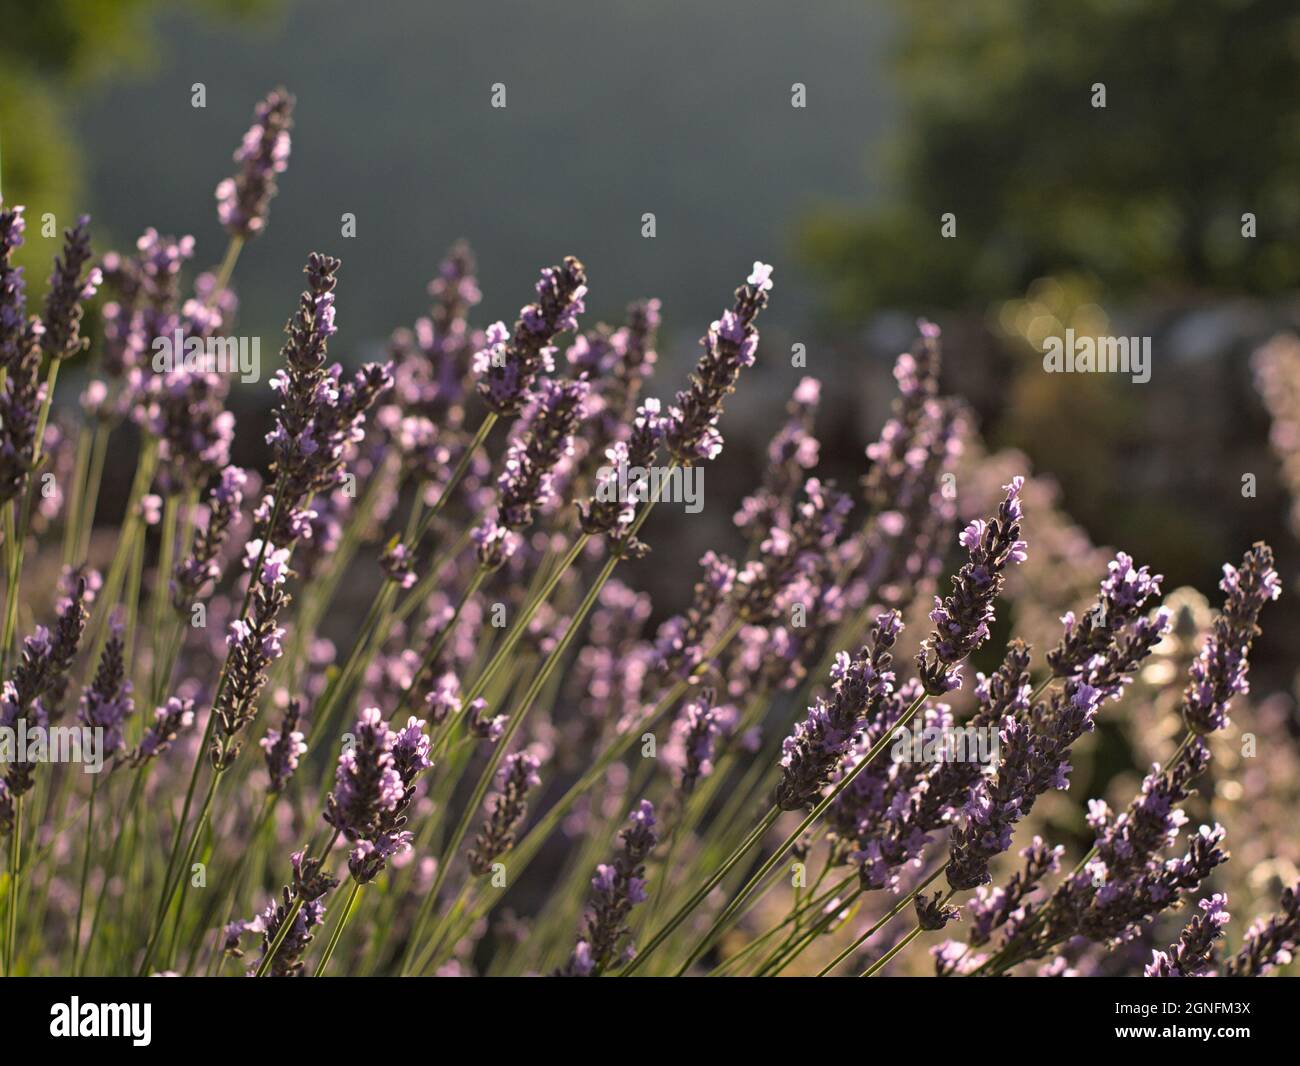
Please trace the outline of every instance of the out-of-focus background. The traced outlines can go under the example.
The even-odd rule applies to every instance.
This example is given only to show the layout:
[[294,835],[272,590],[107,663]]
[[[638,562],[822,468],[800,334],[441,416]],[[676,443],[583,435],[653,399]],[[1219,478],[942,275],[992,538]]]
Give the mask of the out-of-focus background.
[[[924,314],[945,328],[945,390],[968,398],[989,450],[1015,449],[1060,486],[1057,502],[1094,544],[1122,547],[1167,576],[1166,589],[1195,585],[1216,605],[1219,568],[1260,537],[1275,545],[1288,595],[1269,611],[1254,676],[1257,694],[1277,693],[1275,737],[1295,728],[1291,690],[1300,617],[1290,503],[1250,364],[1253,351],[1300,320],[1300,11],[1291,0],[964,0],[826,0],[798,6],[772,0],[418,3],[350,4],[335,0],[213,0],[191,3],[4,0],[0,44],[0,169],[6,201],[27,203],[30,218],[94,213],[96,249],[129,245],[146,226],[198,238],[197,263],[215,264],[225,246],[212,199],[257,98],[280,83],[298,96],[292,157],[266,233],[239,260],[240,334],[261,336],[264,357],[274,354],[311,248],[342,255],[337,353],[349,360],[380,353],[391,331],[425,313],[425,284],[448,245],[464,236],[475,246],[484,298],[476,325],[517,314],[541,266],[576,253],[590,271],[589,319],[616,319],[631,298],[661,296],[666,318],[653,394],[669,397],[695,357],[695,342],[757,258],[777,266],[758,365],[727,407],[724,462],[707,470],[705,514],[657,513],[647,532],[659,561],[632,576],[655,592],[657,614],[681,606],[695,558],[725,532],[736,503],[755,483],[786,397],[805,373],[825,383],[819,427],[825,465],[852,484],[894,392],[888,371]],[[1040,343],[1064,331],[1152,338],[1152,376],[1044,374]],[[33,224],[25,254],[36,292],[54,246]],[[235,404],[253,410],[270,398],[264,383],[236,386]],[[1059,565],[1104,566],[1104,558],[1063,551]],[[241,435],[237,461],[257,464],[256,437]],[[343,213],[356,214],[356,237],[340,236]],[[793,344],[806,346],[807,367],[791,366]],[[490,106],[495,84],[505,85],[507,107]],[[655,237],[642,237],[644,213],[655,214]],[[197,82],[207,106],[191,106]]]

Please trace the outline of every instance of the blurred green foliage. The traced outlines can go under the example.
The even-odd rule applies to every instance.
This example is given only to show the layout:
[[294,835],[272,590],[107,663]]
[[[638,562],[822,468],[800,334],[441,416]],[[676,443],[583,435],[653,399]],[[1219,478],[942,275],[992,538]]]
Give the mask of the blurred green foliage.
[[[895,5],[902,39],[897,72],[904,115],[892,165],[895,189],[883,209],[853,216],[831,209],[815,216],[805,235],[805,248],[826,277],[835,310],[858,320],[883,305],[952,308],[1020,294],[1034,278],[1071,271],[1093,274],[1108,297],[1127,298],[1163,290],[1206,290],[1270,294],[1298,286],[1300,274],[1300,6],[1289,0],[909,0]],[[1241,216],[1250,211],[1259,219],[1256,240],[1241,240]],[[941,238],[940,217],[950,211],[957,216],[957,239]],[[1093,107],[1093,85],[1105,84],[1105,109]]]
[[[19,252],[18,261],[26,266],[32,292],[40,292],[54,247],[40,239],[39,217],[48,212],[55,216],[60,230],[79,212],[82,188],[81,162],[68,112],[77,94],[93,92],[97,79],[135,77],[149,70],[157,44],[151,32],[151,17],[169,4],[157,0],[0,0],[0,177],[0,190],[6,203],[26,205],[29,222],[27,246]],[[265,0],[204,0],[193,5],[219,14],[244,15],[265,6]]]

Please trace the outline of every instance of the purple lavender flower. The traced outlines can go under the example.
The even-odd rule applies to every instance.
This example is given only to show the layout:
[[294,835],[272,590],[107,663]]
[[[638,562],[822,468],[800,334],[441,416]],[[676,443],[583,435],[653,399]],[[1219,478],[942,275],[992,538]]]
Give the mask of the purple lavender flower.
[[[18,731],[24,726],[45,728],[60,717],[60,703],[67,684],[67,676],[78,649],[88,616],[85,605],[86,580],[79,579],[76,593],[58,606],[58,617],[52,633],[43,626],[36,626],[32,635],[26,638],[18,661],[0,692],[0,727]],[[4,778],[9,803],[20,798],[34,787],[36,762],[15,760],[9,762]]]
[[781,615],[795,598],[799,588],[825,561],[840,536],[853,503],[847,496],[816,478],[809,478],[804,487],[805,500],[797,507],[797,515],[789,530],[775,524],[760,547],[758,557],[745,566],[736,579],[735,602],[737,615],[748,621],[758,623],[769,621]]
[[736,302],[709,330],[701,341],[704,351],[690,380],[690,388],[677,394],[675,405],[669,409],[665,440],[669,453],[679,462],[688,466],[717,457],[724,442],[717,428],[725,398],[733,391],[741,370],[754,364],[759,335],[753,323],[758,314],[768,304],[772,267],[756,261],[746,284],[736,290]]
[[1038,797],[1050,790],[1068,788],[1069,749],[1082,734],[1091,730],[1102,693],[1085,683],[1069,679],[1062,690],[1053,693],[1048,704],[1038,706],[1027,718],[1004,717],[999,736],[999,762],[995,776],[978,782],[965,808],[963,823],[952,829],[950,855],[945,871],[950,886],[956,890],[970,889],[990,881],[988,861],[1010,848],[1014,825],[1027,814]]
[[23,216],[24,208],[20,206],[5,210],[0,199],[0,367],[9,372],[17,365],[25,349],[24,336],[27,329],[25,281],[22,268],[13,264],[13,255],[24,242],[25,220]]
[[980,887],[967,905],[967,910],[971,923],[970,944],[977,947],[988,943],[999,929],[1008,928],[1012,935],[1024,921],[1029,912],[1030,902],[1044,878],[1059,871],[1062,847],[1049,847],[1036,835],[1030,845],[1020,852],[1023,861],[1022,868],[1014,874],[1006,885],[991,888]]
[[621,554],[637,557],[646,554],[642,547],[628,531],[635,519],[637,503],[645,501],[620,498],[618,487],[620,470],[632,471],[636,470],[649,471],[654,467],[663,435],[664,426],[658,400],[649,399],[637,409],[627,441],[618,440],[606,450],[607,466],[597,478],[592,497],[577,504],[582,531],[589,534],[611,536]]
[[39,378],[44,327],[38,318],[26,319],[25,287],[21,268],[11,266],[12,253],[23,243],[24,222],[21,206],[9,211],[0,211],[0,368],[6,372],[0,395],[0,504],[16,498],[25,490],[35,457],[38,412],[45,397]]
[[283,653],[281,641],[285,630],[277,624],[280,612],[291,599],[284,589],[287,549],[268,552],[261,572],[255,576],[248,615],[231,621],[226,638],[227,650],[226,684],[221,687],[213,707],[218,726],[210,751],[210,759],[215,769],[224,770],[234,763],[240,749],[237,735],[256,717],[258,699],[269,677],[269,668]]
[[479,394],[490,409],[500,415],[516,415],[529,402],[535,379],[541,371],[554,372],[554,337],[576,327],[577,315],[584,310],[583,298],[587,290],[585,270],[580,261],[570,255],[558,266],[544,268],[536,287],[538,301],[524,307],[511,332],[501,321],[487,328],[486,346],[475,355],[474,370],[479,376]]
[[1144,977],[1194,977],[1207,976],[1211,971],[1217,942],[1223,935],[1223,929],[1230,919],[1226,897],[1220,893],[1198,901],[1199,913],[1193,916],[1182,932],[1177,943],[1167,951],[1154,951],[1152,963],[1145,968]]
[[945,905],[945,893],[935,892],[931,898],[922,893],[918,894],[913,901],[917,919],[918,927],[927,931],[935,931],[943,929],[948,923],[959,918],[960,912],[957,907]]
[[294,98],[282,89],[275,89],[256,106],[254,123],[249,129],[232,157],[241,168],[234,176],[223,180],[216,188],[219,220],[232,237],[250,239],[264,231],[271,201],[277,191],[276,176],[286,171],[291,148],[290,135]]
[[468,856],[470,869],[475,875],[482,876],[490,871],[496,859],[514,845],[518,828],[526,816],[528,792],[540,785],[540,760],[535,756],[522,751],[509,755],[498,772],[501,789],[488,800],[489,815]]
[[412,715],[401,730],[392,732],[391,757],[402,787],[402,793],[396,804],[381,811],[372,837],[358,842],[349,857],[349,872],[358,883],[365,884],[377,878],[392,857],[410,848],[413,834],[405,829],[409,809],[415,797],[417,777],[431,766],[431,740],[425,731],[426,723]]
[[137,768],[151,759],[159,756],[171,747],[182,730],[190,727],[194,720],[194,700],[185,698],[170,697],[164,705],[155,709],[153,723],[143,736],[139,745],[131,755],[130,763]]
[[371,840],[379,836],[385,815],[395,810],[404,797],[403,780],[397,768],[393,750],[397,737],[386,725],[378,708],[372,707],[363,710],[355,725],[353,742],[346,747],[339,758],[335,776],[335,786],[328,798],[324,818],[350,841]]
[[1284,889],[1281,898],[1281,911],[1252,925],[1246,934],[1243,948],[1224,965],[1224,976],[1262,976],[1275,967],[1290,964],[1300,943],[1300,884]]
[[[303,901],[267,972],[273,977],[290,977],[303,976],[305,972],[304,956],[313,939],[312,929],[323,923],[325,911],[321,898],[338,884],[337,879],[321,872],[319,859],[306,859],[304,850],[292,855],[293,876],[291,886],[282,888],[280,902],[270,902],[261,915],[247,926],[262,931],[262,951],[261,960],[265,958],[293,907],[296,898]],[[258,971],[256,966],[249,969],[250,976]]]
[[234,415],[224,408],[228,384],[222,375],[182,368],[150,376],[138,392],[134,416],[144,432],[158,441],[162,488],[168,493],[182,494],[192,487],[199,487],[228,465],[234,436]]
[[1181,893],[1196,890],[1215,868],[1229,858],[1221,846],[1224,835],[1222,827],[1204,825],[1190,837],[1185,855],[1165,860],[1162,855],[1174,843],[1188,818],[1177,805],[1191,793],[1190,783],[1205,769],[1210,756],[1203,740],[1196,738],[1168,769],[1155,766],[1144,781],[1140,792],[1124,813],[1116,816],[1101,801],[1091,801],[1089,823],[1098,831],[1093,856],[1078,873],[1066,879],[1040,909],[1035,921],[1024,923],[1005,937],[1001,952],[1005,969],[1044,954],[1077,935],[1096,941],[1128,939],[1156,915],[1176,904]]
[[105,644],[91,684],[83,691],[78,712],[78,719],[83,726],[102,731],[101,749],[103,757],[108,758],[124,748],[122,729],[123,723],[133,713],[132,684],[126,676],[121,626],[115,626]]
[[415,584],[417,577],[414,567],[413,552],[406,545],[395,539],[384,551],[380,558],[380,566],[387,579],[393,582],[401,589],[409,589]]
[[1136,568],[1131,557],[1122,551],[1108,565],[1108,575],[1101,585],[1096,605],[1078,619],[1069,611],[1062,620],[1066,632],[1057,646],[1047,654],[1047,659],[1055,677],[1077,676],[1107,654],[1127,628],[1137,622],[1148,600],[1159,595],[1162,575],[1150,575],[1147,567]]
[[228,466],[221,473],[220,480],[210,493],[206,520],[196,532],[190,554],[175,567],[172,584],[172,602],[176,610],[183,613],[197,600],[209,582],[218,583],[223,572],[219,558],[232,526],[238,519],[243,497],[242,490],[247,480],[247,474],[238,467]]
[[819,696],[809,708],[807,716],[783,742],[782,778],[776,789],[776,801],[782,810],[797,810],[813,801],[828,782],[848,750],[864,718],[872,719],[880,703],[888,698],[894,687],[891,651],[903,627],[898,612],[886,612],[875,618],[869,643],[862,648],[857,659],[852,659],[847,652],[840,651],[831,670],[832,692],[829,700]]
[[701,577],[694,587],[692,602],[684,613],[669,619],[660,626],[655,641],[655,667],[662,677],[687,679],[701,663],[709,636],[717,630],[719,610],[733,587],[737,568],[731,559],[709,551],[700,559]]
[[277,794],[282,792],[298,766],[300,756],[307,752],[304,734],[298,729],[300,723],[302,706],[299,699],[290,699],[280,729],[268,730],[266,735],[258,744],[264,749],[266,766],[270,780],[270,792]]
[[681,749],[679,788],[683,796],[689,796],[700,779],[712,773],[717,744],[723,730],[723,722],[729,717],[727,709],[714,706],[714,690],[706,688],[700,690],[698,697],[685,705],[673,726],[673,740]]
[[1247,552],[1239,570],[1225,563],[1220,588],[1228,595],[1222,612],[1214,621],[1210,635],[1190,670],[1190,680],[1184,695],[1182,708],[1184,720],[1193,732],[1204,736],[1228,725],[1228,704],[1234,696],[1248,693],[1248,655],[1253,641],[1260,631],[1256,621],[1264,603],[1277,598],[1281,592],[1280,580],[1274,567],[1271,549],[1260,541]]
[[272,387],[282,395],[275,412],[276,428],[266,437],[274,456],[274,484],[257,517],[262,536],[275,513],[270,501],[278,496],[282,504],[269,538],[280,547],[292,544],[307,530],[309,517],[301,508],[312,495],[327,492],[340,483],[347,446],[357,443],[363,436],[361,427],[366,413],[392,381],[389,367],[365,364],[350,380],[343,380],[341,367],[325,367],[328,339],[336,332],[334,298],[339,259],[312,253],[305,269],[309,284],[287,329],[288,337],[281,354],[285,365],[272,380]]
[[628,939],[630,932],[627,921],[633,907],[646,899],[644,863],[657,844],[654,808],[649,801],[642,799],[629,818],[629,824],[620,834],[622,846],[613,863],[598,865],[592,881],[593,894],[583,933],[579,938],[566,966],[557,972],[557,976],[599,976],[613,966],[629,961],[635,956],[635,948]]
[[555,465],[572,452],[574,431],[584,415],[584,402],[591,387],[585,379],[560,382],[545,378],[539,387],[527,418],[527,426],[509,447],[498,483],[499,496],[495,515],[488,517],[475,533],[480,563],[485,569],[494,569],[504,564],[517,542],[507,535],[525,529],[532,524],[535,511],[551,497]]
[[968,552],[969,560],[952,580],[953,591],[942,601],[937,598],[930,616],[936,627],[923,643],[916,659],[918,673],[927,692],[938,696],[961,685],[960,663],[987,639],[994,611],[994,602],[1001,590],[1007,565],[1024,561],[1026,557],[1025,543],[1019,539],[1022,511],[1019,495],[1024,483],[1024,477],[1016,477],[1005,488],[1007,493],[996,516],[988,521],[974,520],[959,536],[959,542]]
[[83,312],[83,303],[94,295],[102,281],[102,272],[97,268],[91,268],[83,278],[82,272],[92,255],[88,230],[89,216],[81,216],[75,228],[66,231],[62,258],[56,258],[42,317],[44,330],[41,340],[43,350],[55,359],[63,359],[78,353],[90,342],[79,333]]

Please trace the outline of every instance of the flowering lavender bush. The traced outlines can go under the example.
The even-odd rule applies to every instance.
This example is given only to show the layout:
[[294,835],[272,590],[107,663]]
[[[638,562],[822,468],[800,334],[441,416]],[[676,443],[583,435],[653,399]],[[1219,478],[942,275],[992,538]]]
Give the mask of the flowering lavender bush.
[[[218,338],[234,323],[236,261],[262,231],[290,154],[294,98],[278,90],[263,100],[215,197],[230,243],[216,271],[185,280],[195,241],[146,232],[131,252],[95,254],[88,219],[68,230],[39,315],[11,258],[24,236],[22,208],[0,208],[0,481],[5,573],[0,814],[6,863],[0,927],[5,974],[745,974],[877,972],[915,958],[942,976],[1071,971],[1087,947],[1146,943],[1171,911],[1182,927],[1130,969],[1151,976],[1261,973],[1288,965],[1300,934],[1293,886],[1232,952],[1225,936],[1231,904],[1213,885],[1233,843],[1220,825],[1191,826],[1184,811],[1247,684],[1261,612],[1282,590],[1270,548],[1257,543],[1223,573],[1224,606],[1195,644],[1174,719],[1186,732],[1119,814],[1098,798],[1088,805],[1092,848],[1068,870],[1065,848],[1038,837],[1035,808],[1072,789],[1073,758],[1112,704],[1163,698],[1142,675],[1172,630],[1158,576],[1121,551],[1088,574],[1094,603],[1054,621],[1049,594],[1017,574],[1037,549],[1092,564],[1040,485],[1013,470],[981,515],[948,490],[997,464],[980,459],[968,410],[940,389],[941,335],[928,321],[897,365],[892,417],[867,449],[860,495],[818,474],[817,380],[799,381],[767,453],[767,468],[735,517],[740,551],[709,550],[683,584],[689,605],[650,632],[651,602],[636,586],[644,524],[659,497],[609,499],[608,466],[672,469],[708,464],[722,452],[724,409],[761,356],[759,322],[775,292],[774,268],[758,261],[703,335],[697,368],[668,401],[654,397],[659,301],[635,301],[620,327],[587,321],[588,269],[573,255],[544,268],[519,313],[479,328],[470,318],[482,302],[469,247],[455,246],[429,285],[430,315],[394,333],[387,361],[345,370],[329,353],[348,294],[344,263],[313,251],[273,378],[270,426],[235,425],[222,373],[208,365],[155,371],[147,357],[155,337]],[[900,757],[895,741],[910,727],[943,735],[980,731],[998,741],[994,762]],[[104,541],[102,485],[108,452],[136,464],[120,525]],[[54,397],[62,362],[89,362],[78,428]],[[231,465],[235,433],[265,443],[263,469]],[[361,587],[365,603],[336,644],[332,620]],[[39,478],[56,470],[58,507],[45,509]],[[75,726],[81,760],[53,757]],[[61,570],[57,590],[40,586],[46,560]],[[1021,635],[1005,638],[1008,600]]]

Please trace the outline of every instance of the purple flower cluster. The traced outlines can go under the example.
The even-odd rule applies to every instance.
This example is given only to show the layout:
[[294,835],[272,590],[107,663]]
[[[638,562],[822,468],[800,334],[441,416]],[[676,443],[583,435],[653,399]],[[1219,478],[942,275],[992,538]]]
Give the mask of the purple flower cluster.
[[389,859],[410,849],[413,834],[404,828],[408,819],[408,812],[415,798],[418,777],[431,766],[431,740],[425,731],[426,722],[411,715],[401,730],[390,730],[390,755],[401,786],[401,793],[394,806],[381,808],[372,835],[357,842],[349,857],[349,873],[359,884],[372,882],[385,868]]
[[555,367],[553,341],[561,333],[576,328],[577,317],[584,309],[583,299],[587,291],[587,279],[582,263],[570,255],[558,266],[545,268],[536,286],[538,300],[524,307],[511,332],[501,321],[487,328],[485,347],[474,356],[474,371],[479,377],[478,392],[491,411],[501,415],[516,415],[530,402],[535,381],[540,371],[553,372]]
[[183,730],[188,728],[194,723],[194,699],[170,697],[163,706],[157,707],[154,712],[154,720],[143,736],[139,745],[130,757],[131,764],[137,768],[168,750]]
[[1281,912],[1255,922],[1247,932],[1242,949],[1224,965],[1225,976],[1262,976],[1276,967],[1291,963],[1300,944],[1300,883],[1286,888],[1281,895]]
[[1224,928],[1230,919],[1226,897],[1220,893],[1198,901],[1199,913],[1193,916],[1182,932],[1177,943],[1167,951],[1154,951],[1151,964],[1145,968],[1144,977],[1196,977],[1207,976],[1212,972],[1216,943],[1223,935]]
[[525,752],[517,752],[508,756],[498,773],[500,790],[488,800],[489,815],[468,856],[469,866],[474,875],[482,876],[489,872],[497,858],[513,846],[518,828],[527,814],[527,800],[529,792],[541,784],[539,772],[541,762],[536,756]]
[[299,757],[307,752],[304,733],[298,729],[301,719],[302,705],[299,699],[290,699],[280,729],[269,729],[259,744],[265,754],[265,762],[270,782],[269,787],[272,793],[281,794],[299,765]]
[[574,432],[584,416],[584,402],[591,387],[585,379],[558,381],[547,378],[539,384],[526,419],[526,426],[509,447],[498,482],[499,496],[495,514],[487,518],[474,532],[480,563],[485,569],[494,570],[502,566],[518,547],[517,533],[532,524],[535,510],[550,499],[555,468],[566,455],[572,454]]
[[394,811],[403,798],[404,787],[393,750],[396,737],[384,722],[379,708],[372,707],[363,710],[355,725],[352,739],[340,756],[335,774],[335,785],[328,797],[324,819],[351,842],[372,840],[378,836],[386,815]]
[[686,611],[667,620],[660,627],[655,638],[655,667],[662,677],[688,678],[701,663],[709,637],[716,631],[718,611],[731,591],[736,577],[735,562],[710,550],[700,560],[702,575],[694,587],[692,600]]
[[831,670],[832,688],[829,699],[818,696],[808,710],[807,716],[782,743],[782,777],[776,789],[776,802],[782,810],[798,810],[813,801],[830,779],[850,747],[864,719],[870,722],[895,688],[891,652],[903,627],[897,612],[887,612],[876,617],[868,643],[853,660],[847,652],[840,651]]
[[261,233],[266,226],[270,201],[277,193],[276,176],[287,169],[291,146],[290,135],[294,98],[282,89],[275,89],[256,106],[254,124],[249,128],[233,157],[240,169],[234,176],[223,180],[216,188],[218,219],[233,238],[248,239]]
[[0,392],[0,503],[16,498],[24,491],[35,458],[38,412],[45,396],[39,375],[44,327],[39,318],[27,318],[25,286],[22,269],[12,264],[13,253],[22,245],[25,226],[22,206],[9,210],[0,209],[0,368],[6,373]]
[[1227,595],[1222,613],[1215,619],[1209,637],[1190,670],[1190,680],[1183,699],[1182,712],[1189,729],[1204,736],[1228,725],[1228,704],[1234,697],[1248,693],[1248,657],[1252,641],[1260,633],[1257,620],[1263,604],[1280,596],[1281,586],[1270,548],[1258,542],[1247,552],[1239,569],[1226,564],[1220,587]]
[[56,258],[43,310],[41,346],[51,358],[62,359],[80,353],[90,342],[81,336],[80,327],[83,314],[83,304],[97,292],[103,278],[100,268],[92,268],[83,276],[83,270],[92,257],[88,228],[89,216],[81,216],[75,228],[66,231],[62,257]]
[[197,529],[190,554],[175,567],[172,583],[172,602],[176,610],[183,613],[198,599],[210,582],[216,584],[222,577],[220,556],[232,527],[238,520],[243,497],[242,491],[248,475],[239,467],[227,466],[221,472],[219,480],[210,492],[206,518]]
[[999,734],[999,763],[995,776],[978,781],[963,812],[963,823],[952,830],[950,856],[946,869],[947,882],[956,890],[970,889],[989,882],[988,861],[1009,848],[1015,824],[1029,812],[1038,796],[1052,789],[1068,789],[1069,749],[1083,733],[1091,731],[1102,693],[1084,682],[1068,679],[1063,689],[1053,693],[1047,704],[1035,707],[1027,718],[1004,717]]
[[675,404],[667,411],[666,445],[671,457],[686,466],[715,458],[720,452],[724,441],[717,428],[726,396],[733,392],[741,370],[754,364],[760,334],[753,324],[759,312],[767,305],[773,267],[756,261],[746,284],[738,289],[734,306],[713,323],[701,342],[704,351],[691,378],[689,389],[678,393]]
[[916,658],[918,673],[927,692],[938,696],[961,686],[960,663],[987,639],[995,601],[1003,585],[1005,567],[1023,562],[1027,556],[1025,543],[1019,538],[1022,509],[1019,495],[1024,483],[1023,477],[1016,477],[1005,487],[1006,495],[995,518],[971,522],[959,536],[959,542],[968,552],[969,560],[952,580],[953,590],[943,601],[936,598],[935,608],[929,615],[935,626]]
[[622,846],[613,863],[598,865],[592,883],[593,895],[583,934],[578,938],[567,965],[557,973],[562,976],[599,976],[611,968],[635,957],[635,948],[629,939],[628,917],[634,906],[646,900],[644,863],[657,844],[654,806],[642,799],[629,818],[629,824],[620,834]]
[[83,692],[78,711],[78,720],[83,726],[102,730],[101,753],[106,759],[124,749],[123,725],[133,712],[132,683],[127,677],[124,659],[124,646],[120,626],[115,626],[105,644],[91,684]]
[[[53,632],[39,625],[25,640],[18,661],[0,691],[0,726],[16,732],[21,728],[46,727],[60,717],[60,704],[67,682],[67,676],[77,652],[88,616],[86,608],[86,580],[79,580],[74,595],[60,604]],[[9,831],[13,803],[30,791],[35,782],[36,762],[15,759],[9,763],[3,779],[4,795],[0,802],[0,830]]]
[[[258,918],[240,925],[237,930],[227,929],[227,951],[233,931],[236,947],[240,931],[259,931],[262,935],[262,960],[266,956],[293,910],[295,901],[301,901],[287,933],[277,949],[267,971],[273,977],[301,977],[306,972],[303,958],[314,937],[312,930],[324,922],[325,906],[321,899],[338,884],[337,880],[321,871],[321,860],[308,858],[305,851],[298,851],[291,856],[292,876],[290,885],[281,889],[281,901],[272,900]],[[253,966],[248,973],[254,974],[258,968]]]
[[347,447],[362,440],[365,414],[392,382],[390,367],[368,363],[346,381],[338,364],[326,368],[327,340],[336,332],[334,291],[340,260],[313,252],[305,269],[309,284],[287,329],[288,339],[281,352],[284,365],[270,383],[282,396],[275,413],[276,427],[267,437],[274,459],[272,490],[257,513],[258,525],[275,545],[286,547],[309,532],[311,513],[303,508],[313,494],[326,493],[341,482]]
[[712,774],[718,741],[723,732],[724,722],[735,713],[714,705],[715,694],[712,689],[702,688],[695,699],[685,704],[673,726],[673,742],[680,746],[681,752],[678,786],[682,795],[689,796],[700,779]]

